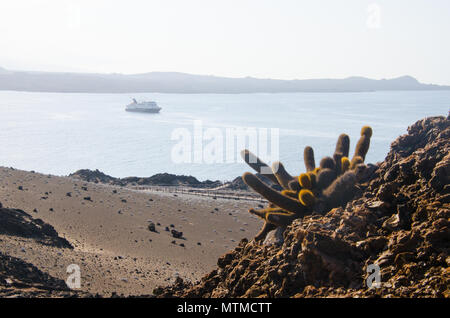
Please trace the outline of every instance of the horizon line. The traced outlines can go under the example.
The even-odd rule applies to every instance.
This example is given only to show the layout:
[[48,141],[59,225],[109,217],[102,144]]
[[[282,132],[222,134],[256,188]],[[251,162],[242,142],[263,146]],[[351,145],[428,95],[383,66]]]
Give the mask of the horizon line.
[[265,80],[288,81],[317,80],[343,80],[353,78],[357,78],[373,80],[389,80],[401,78],[409,77],[417,81],[422,84],[444,86],[450,86],[450,83],[448,84],[426,83],[421,81],[416,77],[412,75],[407,74],[391,77],[385,77],[377,78],[358,75],[354,75],[343,77],[325,77],[303,78],[294,78],[286,79],[267,77],[255,77],[250,75],[244,76],[229,76],[209,74],[205,74],[193,73],[177,71],[147,71],[139,73],[113,72],[101,72],[79,71],[60,71],[38,70],[16,69],[11,69],[0,66],[0,70],[4,69],[2,70],[13,72],[44,73],[80,74],[93,75],[115,75],[132,76],[149,74],[156,73],[167,73],[200,76],[221,78],[234,79],[248,79]]

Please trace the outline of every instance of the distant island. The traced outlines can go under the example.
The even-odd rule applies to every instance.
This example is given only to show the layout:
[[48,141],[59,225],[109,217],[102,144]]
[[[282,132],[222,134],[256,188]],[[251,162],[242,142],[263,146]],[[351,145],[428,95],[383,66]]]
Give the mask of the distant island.
[[295,92],[353,92],[407,90],[450,90],[450,86],[421,83],[411,76],[404,76],[396,78],[378,80],[361,77],[350,77],[342,79],[316,79],[292,80],[262,79],[249,77],[241,78],[232,78],[171,72],[154,72],[128,75],[120,74],[73,73],[59,72],[14,71],[0,68],[0,90],[6,90],[40,92],[96,93],[223,93],[229,94],[238,93],[272,93]]

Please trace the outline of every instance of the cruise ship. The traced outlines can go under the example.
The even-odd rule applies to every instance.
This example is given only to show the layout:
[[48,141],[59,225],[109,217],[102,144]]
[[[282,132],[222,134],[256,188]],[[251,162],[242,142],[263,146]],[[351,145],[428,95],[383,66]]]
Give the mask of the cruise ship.
[[138,102],[133,97],[133,102],[126,106],[126,111],[135,112],[157,113],[162,109],[157,105],[157,103],[153,101],[148,101]]

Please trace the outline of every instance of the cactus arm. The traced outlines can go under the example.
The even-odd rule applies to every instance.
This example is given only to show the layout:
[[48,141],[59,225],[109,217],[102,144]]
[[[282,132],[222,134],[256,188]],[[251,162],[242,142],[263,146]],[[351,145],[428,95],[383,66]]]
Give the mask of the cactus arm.
[[349,157],[342,157],[341,160],[341,167],[342,173],[344,173],[350,169],[351,162],[350,161],[348,158]]
[[320,162],[320,169],[324,169],[326,168],[330,169],[335,170],[335,164],[334,159],[328,156],[323,158],[322,158]]
[[304,162],[306,169],[307,172],[312,171],[315,169],[315,161],[313,148],[309,146],[306,146],[304,149],[304,155],[303,153],[304,158]]
[[325,168],[320,170],[319,174],[317,176],[317,186],[319,190],[323,190],[327,188],[336,178],[337,176],[335,170],[327,168]]
[[350,164],[350,170],[354,170],[357,166],[358,164],[362,164],[364,161],[364,160],[361,156],[355,155],[352,159],[351,163]]
[[350,140],[349,136],[346,134],[341,134],[338,138],[338,139],[335,150],[335,154],[338,153],[342,154],[343,157],[348,157],[349,154]]
[[289,197],[285,196],[264,184],[259,178],[254,175],[250,173],[245,173],[242,178],[245,183],[254,190],[269,201],[282,209],[287,211],[292,212],[300,216],[304,216],[306,209],[299,201]]
[[[280,184],[279,183],[277,179],[273,173],[268,172],[272,170],[271,169],[267,164],[262,161],[255,155],[251,152],[249,150],[245,149],[246,150],[241,151],[241,156],[246,163],[253,169],[258,173],[259,173],[270,179],[270,180],[276,184]],[[264,170],[264,173],[262,173],[262,170]]]
[[310,190],[306,189],[302,189],[299,194],[298,197],[301,204],[307,207],[313,207],[314,204],[316,200],[315,196]]
[[364,160],[370,146],[370,137],[366,136],[368,135],[363,135],[359,139],[355,149],[354,157],[358,156],[362,158]]
[[282,226],[281,227],[289,225],[297,216],[293,213],[288,213],[285,211],[279,210],[281,211],[277,211],[269,212],[266,217],[267,222],[275,225],[278,227]]
[[289,196],[289,197],[297,199],[298,196],[297,191],[291,190],[285,190],[281,191],[281,194],[284,195]]
[[337,174],[338,175],[342,174],[342,154],[340,153],[334,153],[333,158],[335,162],[335,170]]
[[301,190],[301,187],[298,181],[299,180],[294,179],[289,182],[289,184],[288,184],[290,189],[297,192]]
[[372,133],[372,128],[368,126],[363,126],[361,130],[361,136],[355,148],[355,150],[354,157],[359,156],[364,160],[370,146],[370,141],[373,131]]
[[[277,207],[269,207],[261,209],[250,208],[248,211],[249,213],[259,217],[260,218],[266,220],[267,215],[272,212],[279,212],[283,211],[283,210]],[[284,213],[287,213],[285,210]]]
[[286,170],[281,162],[274,162],[272,166],[272,170],[279,184],[285,189],[290,189],[289,186],[289,182],[293,180],[294,179]]

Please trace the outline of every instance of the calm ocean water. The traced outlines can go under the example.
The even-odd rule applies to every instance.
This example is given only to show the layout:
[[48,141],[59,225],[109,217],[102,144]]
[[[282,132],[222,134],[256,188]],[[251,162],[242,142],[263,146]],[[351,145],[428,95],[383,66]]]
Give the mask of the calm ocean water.
[[[172,147],[179,142],[170,138],[174,129],[185,128],[193,132],[193,120],[202,120],[204,130],[211,127],[219,128],[225,136],[225,129],[231,127],[280,128],[280,159],[293,175],[303,171],[302,155],[304,146],[312,145],[317,159],[333,152],[337,137],[342,131],[350,135],[352,152],[362,125],[372,125],[374,132],[366,162],[375,162],[383,160],[389,149],[390,144],[398,135],[406,133],[407,127],[423,117],[448,114],[450,107],[450,91],[342,93],[239,94],[233,95],[211,94],[97,94],[37,93],[0,91],[0,166],[7,166],[59,175],[66,175],[81,168],[98,169],[115,177],[136,176],[148,176],[162,172],[191,175],[200,179],[229,180],[249,170],[240,159],[234,163],[209,164],[201,163],[174,163],[171,158]],[[131,97],[141,100],[155,100],[163,108],[160,114],[125,113],[124,108],[130,101]]]

